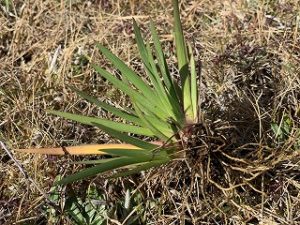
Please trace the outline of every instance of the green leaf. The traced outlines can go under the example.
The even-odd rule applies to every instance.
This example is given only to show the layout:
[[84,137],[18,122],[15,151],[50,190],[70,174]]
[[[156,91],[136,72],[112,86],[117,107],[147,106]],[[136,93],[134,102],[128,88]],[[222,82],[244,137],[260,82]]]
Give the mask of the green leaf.
[[[191,96],[191,80],[189,75],[187,75],[183,81],[182,79],[183,91],[183,99],[184,111],[186,115],[187,120],[189,121],[193,121],[194,116],[193,109],[192,101]],[[182,70],[187,70],[184,72],[181,73],[189,73],[187,64]]]
[[191,54],[190,64],[191,72],[191,100],[193,115],[194,122],[197,122],[198,112],[198,96],[197,83],[197,79],[196,70],[195,61],[193,56],[192,49],[190,50]]
[[140,165],[133,169],[127,171],[121,172],[116,173],[116,174],[111,176],[110,178],[115,178],[127,176],[138,173],[142,171],[145,171],[151,168],[154,168],[160,166],[169,162],[171,160],[169,159],[165,159],[161,160],[157,160],[149,162],[143,163],[145,164]]
[[[147,85],[145,81],[141,78],[132,70],[121,60],[116,56],[113,54],[106,48],[100,44],[97,44],[97,46],[102,53],[111,61],[116,68],[120,70],[123,76],[129,81],[137,88],[141,91],[142,91],[144,95],[148,98],[148,101],[152,102],[152,99],[155,99],[156,95],[150,87],[151,86]],[[155,103],[154,101],[151,103]]]
[[[169,116],[171,115],[166,115],[166,112],[171,113],[170,106],[169,104],[168,106],[159,101],[156,100],[161,98],[160,94],[162,94],[161,92],[157,92],[158,90],[155,91],[148,85],[132,70],[121,60],[104,47],[98,43],[98,47],[105,56],[120,70],[123,76],[126,80],[130,82],[142,92],[148,100],[148,102],[151,102],[152,104],[158,106],[156,107],[161,109],[160,110],[159,114],[163,115],[165,117],[164,118]],[[150,77],[154,81],[155,78],[153,73],[150,69],[149,59],[147,53],[147,51],[139,31],[136,24],[135,25],[135,31],[137,35],[137,41],[140,52],[147,72]],[[161,82],[160,80],[157,82]]]
[[140,140],[140,139],[129,136],[126,134],[122,133],[119,131],[113,128],[108,127],[104,125],[96,123],[93,123],[93,124],[112,136],[124,142],[131,144],[140,148],[145,149],[151,150],[157,147],[157,145]]
[[153,69],[150,64],[148,53],[144,42],[139,28],[135,20],[133,18],[133,25],[134,29],[135,37],[139,51],[141,57],[147,73],[151,80],[153,85],[156,86],[157,84],[156,76],[155,78],[153,75]]
[[162,83],[161,78],[157,69],[156,63],[155,63],[152,52],[149,42],[147,42],[146,47],[146,51],[147,55],[146,59],[149,64],[151,69],[148,70],[152,72],[150,74],[150,78],[151,80],[153,85],[159,94],[159,97],[165,97],[167,94],[165,89],[164,86],[163,81]]
[[154,102],[156,98],[153,96],[149,99],[145,97],[145,96],[138,92],[133,90],[126,82],[122,81],[121,81],[116,78],[111,74],[104,70],[100,67],[96,65],[92,65],[98,73],[99,73],[109,81],[116,87],[118,88],[125,93],[132,99],[134,99],[142,104],[147,109],[151,111],[161,118],[165,119],[169,116],[166,113],[164,109],[159,108],[158,105]]
[[154,45],[157,58],[158,58],[158,63],[164,82],[172,97],[176,98],[176,93],[174,87],[173,81],[170,75],[169,71],[164,54],[162,48],[157,32],[154,25],[153,21],[150,21],[150,27]]
[[87,160],[81,161],[69,162],[69,164],[100,164],[110,162],[116,159],[114,158],[103,158],[105,159],[93,160]]
[[142,38],[142,36],[139,28],[135,20],[133,20],[133,24],[134,28],[135,36],[138,47],[144,66],[149,77],[157,94],[158,97],[162,104],[168,112],[171,117],[175,114],[172,111],[172,107],[170,103],[168,101],[168,97],[166,92],[163,86],[163,81],[162,83],[155,63],[153,57],[149,43],[145,44]]
[[173,86],[171,77],[169,73],[168,66],[167,66],[165,58],[160,41],[154,24],[152,20],[150,22],[150,28],[153,41],[154,45],[159,67],[164,81],[169,91],[172,87]]
[[273,132],[274,132],[275,136],[275,138],[280,137],[278,138],[282,138],[283,134],[283,132],[282,131],[276,123],[271,123],[271,127]]
[[130,114],[125,111],[119,109],[108,104],[104,102],[99,101],[98,99],[91,96],[90,96],[84,92],[72,87],[70,87],[70,88],[83,98],[99,107],[104,109],[114,114],[115,115],[125,119],[130,122],[132,122],[138,125],[143,126],[144,126],[143,121],[142,123],[141,119],[134,115]]
[[120,123],[107,120],[103,119],[85,116],[70,113],[57,111],[51,110],[47,110],[47,112],[68,119],[79,122],[83,124],[90,125],[100,124],[104,126],[110,127],[118,131],[131,133],[148,136],[153,136],[154,134],[147,128]]
[[[152,20],[150,23],[150,27],[153,40],[155,49],[156,55],[158,59],[158,64],[165,84],[167,89],[167,98],[169,102],[169,103],[168,107],[172,108],[172,112],[174,112],[170,115],[175,119],[180,120],[182,119],[182,115],[179,103],[180,103],[179,97],[177,92],[176,89],[180,90],[179,86],[175,83],[174,82],[169,72],[168,66],[162,48],[162,47],[154,24]],[[150,55],[150,50],[148,50],[148,51]]]
[[[140,106],[137,102],[135,105],[134,103],[135,111],[136,111],[138,115],[146,125],[155,135],[157,137],[162,140],[168,140],[171,135],[172,137],[172,134],[168,134],[164,133],[166,132],[165,128],[164,130],[158,128],[153,122],[149,121],[149,119],[142,111],[142,106]],[[163,120],[161,125],[160,123],[160,126],[165,123]]]
[[110,73],[100,67],[100,66],[93,64],[93,68],[102,76],[110,82],[117,88],[118,88],[129,96],[135,96],[139,101],[143,101],[147,100],[147,98],[138,92],[132,89],[127,83],[120,80],[115,77]]
[[121,156],[137,158],[137,159],[150,160],[153,158],[153,154],[152,152],[148,150],[138,149],[105,149],[100,151],[107,153],[109,155]]
[[56,185],[63,185],[76,181],[88,178],[96,175],[100,173],[106,172],[111,170],[125,166],[143,162],[138,159],[125,157],[119,157],[112,160],[109,162],[100,164],[96,166],[79,171],[79,172],[66,177],[56,183]]
[[[177,55],[178,63],[179,67],[179,71],[185,66],[188,64],[188,59],[186,45],[184,39],[180,17],[179,7],[178,2],[178,0],[173,0],[174,14],[174,27],[175,39],[175,43]],[[184,81],[186,77],[182,77],[182,81]]]
[[147,44],[146,48],[148,55],[148,60],[151,66],[152,70],[151,76],[153,76],[152,80],[154,80],[152,82],[158,94],[157,94],[160,100],[165,107],[170,117],[173,117],[174,119],[181,120],[182,118],[182,114],[180,108],[180,103],[174,95],[174,97],[170,95],[169,90],[166,90],[164,85],[161,79],[155,64],[152,53],[149,42]]
[[191,93],[191,78],[188,66],[188,56],[181,23],[179,9],[178,0],[173,0],[174,14],[174,23],[175,43],[178,62],[178,67],[181,79],[182,87],[183,107],[188,121],[194,121],[194,116]]
[[181,111],[180,102],[177,97],[175,93],[173,93],[174,95],[173,97],[170,93],[169,90],[166,90],[161,81],[161,79],[156,68],[156,64],[155,64],[151,50],[149,43],[147,43],[147,48],[148,56],[150,64],[153,69],[153,74],[154,72],[155,79],[157,82],[157,86],[155,86],[156,91],[157,89],[158,95],[163,105],[165,105],[166,110],[168,110],[169,115],[175,119],[183,123],[183,118],[184,116]]
[[151,51],[150,46],[147,42],[147,47],[145,44],[142,38],[141,32],[140,31],[135,20],[133,20],[134,31],[136,40],[138,47],[142,60],[143,63],[147,73],[153,85],[154,89],[157,94],[157,96],[161,103],[167,111],[169,115],[169,116],[173,116],[175,114],[172,112],[172,108],[170,104],[167,100],[168,100],[167,94],[166,93],[155,65],[153,57]]

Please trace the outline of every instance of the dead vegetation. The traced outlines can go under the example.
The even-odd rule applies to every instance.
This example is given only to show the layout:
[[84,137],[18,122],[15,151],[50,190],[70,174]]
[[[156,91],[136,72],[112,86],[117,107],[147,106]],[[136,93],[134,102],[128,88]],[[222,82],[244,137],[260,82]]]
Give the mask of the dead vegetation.
[[[194,47],[201,70],[200,88],[203,122],[198,128],[193,142],[186,145],[186,157],[161,168],[129,178],[105,181],[99,177],[91,181],[106,197],[107,205],[113,208],[108,224],[129,224],[130,217],[138,217],[136,224],[187,224],[300,224],[300,158],[299,153],[300,119],[300,83],[299,50],[300,42],[299,1],[206,1],[184,1],[181,5],[183,23],[187,38]],[[0,18],[0,138],[11,148],[38,147],[113,142],[108,136],[93,128],[46,115],[45,109],[57,109],[109,118],[111,115],[92,106],[74,94],[67,86],[73,85],[102,99],[108,99],[115,104],[127,105],[126,97],[110,86],[90,67],[81,55],[88,55],[94,60],[108,67],[96,50],[95,44],[98,40],[138,70],[141,69],[138,58],[131,25],[131,18],[135,17],[142,25],[148,23],[149,15],[154,19],[163,38],[169,60],[173,61],[171,26],[171,3],[167,1],[46,1],[1,1]],[[47,224],[51,224],[44,210],[45,198],[21,173],[5,152],[0,152],[0,224]],[[40,157],[29,155],[15,154],[15,158],[21,162],[28,174],[47,194],[57,174],[71,173],[78,169],[78,165],[69,165],[70,157]],[[136,201],[141,208],[124,217],[116,208],[130,188],[132,197],[138,193],[142,200]],[[90,182],[82,182],[66,189],[72,189],[77,195],[83,195]],[[57,215],[61,224],[73,224],[58,210]]]

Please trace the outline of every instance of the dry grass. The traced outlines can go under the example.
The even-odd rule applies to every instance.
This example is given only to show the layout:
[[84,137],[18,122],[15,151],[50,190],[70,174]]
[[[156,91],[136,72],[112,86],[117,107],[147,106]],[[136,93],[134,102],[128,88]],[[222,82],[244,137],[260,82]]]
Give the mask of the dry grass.
[[[220,1],[191,1],[182,3],[182,17],[187,39],[193,43],[198,59],[202,61],[201,92],[203,114],[210,129],[208,136],[218,137],[218,140],[205,138],[206,146],[196,146],[206,152],[199,161],[187,158],[141,176],[135,176],[127,179],[105,182],[100,178],[92,181],[100,186],[113,204],[123,197],[128,186],[137,192],[143,193],[144,201],[151,199],[156,201],[156,207],[144,206],[148,224],[228,224],[300,224],[300,164],[299,147],[300,85],[299,49],[300,43],[300,5],[299,1]],[[172,9],[170,1],[102,1],[45,1],[13,1],[7,6],[1,1],[0,20],[0,136],[11,149],[30,147],[73,145],[84,143],[101,143],[112,141],[104,134],[95,129],[46,115],[45,110],[51,108],[110,118],[112,116],[79,99],[67,86],[72,85],[104,99],[108,98],[116,104],[127,105],[126,98],[99,77],[79,55],[86,54],[104,66],[109,67],[95,49],[95,41],[102,42],[127,62],[140,69],[130,21],[133,15],[146,29],[149,15],[153,17],[163,38],[167,54],[172,53],[171,38]],[[37,188],[26,180],[5,152],[0,152],[0,224],[46,224],[42,206],[46,201]],[[73,159],[15,154],[33,180],[47,193],[56,175],[73,172],[78,168],[65,163]],[[271,121],[280,123],[285,114],[292,120],[290,136],[283,140],[276,139],[271,129]],[[73,188],[78,191],[85,188],[85,183],[81,183]],[[105,191],[111,184],[116,192]],[[108,224],[117,224],[115,217]],[[62,224],[70,223],[62,218]]]

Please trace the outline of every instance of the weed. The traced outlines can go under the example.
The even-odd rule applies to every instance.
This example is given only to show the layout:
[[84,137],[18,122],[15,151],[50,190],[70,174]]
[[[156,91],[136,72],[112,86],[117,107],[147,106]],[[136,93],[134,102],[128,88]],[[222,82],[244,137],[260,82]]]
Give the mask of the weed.
[[[134,19],[133,23],[135,36],[138,47],[146,73],[151,81],[151,86],[146,82],[131,69],[121,60],[101,44],[97,45],[102,54],[112,63],[115,68],[121,72],[122,76],[121,80],[102,68],[100,65],[93,64],[94,69],[108,81],[124,93],[130,97],[131,103],[134,109],[119,109],[88,95],[83,92],[73,88],[72,89],[88,101],[126,120],[127,124],[63,112],[48,110],[49,113],[64,117],[88,125],[93,125],[124,142],[131,144],[139,149],[102,149],[101,151],[108,155],[117,156],[110,159],[100,160],[97,166],[83,170],[60,181],[59,184],[64,184],[92,176],[104,172],[124,167],[131,168],[127,171],[114,175],[114,177],[128,175],[134,173],[164,164],[177,157],[177,152],[186,146],[191,132],[192,125],[198,122],[198,109],[196,71],[195,61],[192,54],[189,57],[188,52],[192,52],[192,47],[188,49],[185,43],[179,13],[178,0],[173,0],[174,14],[174,24],[175,42],[181,86],[175,80],[171,75],[167,63],[154,23],[151,20],[150,27],[154,47],[153,51],[149,41],[144,41],[139,28]],[[146,142],[124,133],[132,133],[136,135],[141,135],[159,139],[163,143],[160,145]]]

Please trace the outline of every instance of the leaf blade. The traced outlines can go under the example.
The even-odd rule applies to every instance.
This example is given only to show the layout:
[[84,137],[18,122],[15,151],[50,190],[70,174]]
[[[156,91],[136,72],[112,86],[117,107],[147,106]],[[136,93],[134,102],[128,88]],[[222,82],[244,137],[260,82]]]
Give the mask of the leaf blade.
[[123,118],[130,122],[132,122],[138,125],[142,126],[144,125],[140,119],[136,116],[128,113],[127,112],[110,105],[104,102],[100,101],[96,98],[89,95],[84,92],[77,89],[73,87],[70,87],[71,89],[83,98],[99,107],[104,109],[108,111],[121,118]]
[[153,157],[153,153],[150,152],[150,151],[142,149],[135,150],[131,149],[103,149],[105,150],[100,150],[102,151],[109,155],[113,155],[123,157],[141,158],[145,160],[151,160]]
[[198,112],[198,97],[197,80],[196,69],[195,60],[193,55],[192,50],[190,50],[191,54],[190,64],[191,72],[191,101],[193,114],[193,118],[194,122],[197,122]]
[[119,131],[103,125],[101,124],[94,123],[94,125],[98,127],[107,133],[124,142],[131,144],[140,148],[145,149],[151,150],[157,147],[157,145],[150,143],[147,142],[127,135]]
[[120,80],[116,78],[111,74],[97,65],[93,65],[94,69],[115,86],[125,93],[126,94],[132,99],[134,99],[142,104],[146,108],[151,111],[152,111],[160,117],[163,118],[167,118],[168,116],[163,109],[159,107],[156,103],[153,103],[154,99],[155,99],[153,95],[150,99],[146,97],[140,93],[134,90],[129,86],[128,86],[127,82],[123,82]]
[[141,77],[140,77],[130,68],[120,59],[102,45],[98,43],[97,46],[100,51],[112,62],[115,67],[121,71],[122,75],[126,77],[127,80],[131,82],[134,86],[144,93],[144,94],[148,99],[148,100],[154,104],[156,103],[152,100],[155,94],[149,85],[147,85],[145,81],[143,81]]
[[147,128],[121,123],[116,122],[104,119],[97,118],[86,116],[63,112],[52,110],[47,110],[48,113],[56,115],[62,117],[88,125],[94,125],[94,123],[103,124],[101,125],[112,127],[117,130],[121,132],[126,132],[131,133],[148,136],[154,136],[153,132]]
[[115,169],[125,166],[134,164],[138,163],[142,163],[140,160],[132,158],[124,157],[119,157],[114,160],[89,168],[80,171],[74,174],[70,175],[55,183],[57,185],[63,185],[67,184],[83,179],[90,177],[95,176],[100,173],[102,173]]
[[153,168],[160,166],[169,162],[171,160],[167,159],[163,159],[165,160],[157,160],[149,162],[143,163],[145,164],[140,165],[133,169],[123,172],[116,173],[115,175],[110,176],[110,178],[116,178],[123,177],[138,173],[142,171],[145,171],[150,169]]

